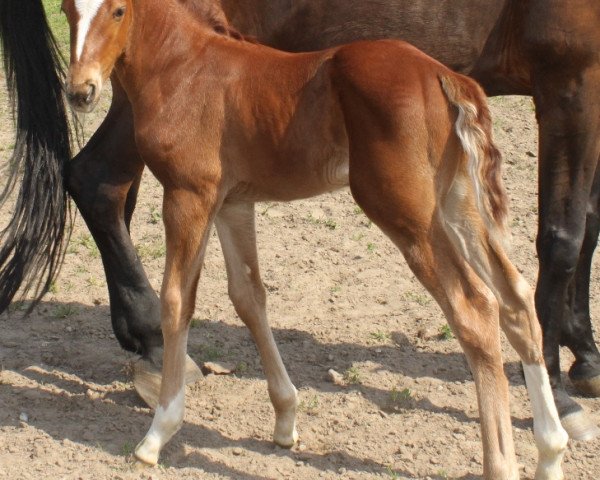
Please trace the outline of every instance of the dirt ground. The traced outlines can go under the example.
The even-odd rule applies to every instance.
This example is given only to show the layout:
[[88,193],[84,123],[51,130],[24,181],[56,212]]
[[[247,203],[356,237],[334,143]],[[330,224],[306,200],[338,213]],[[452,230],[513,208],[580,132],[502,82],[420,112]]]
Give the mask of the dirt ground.
[[[111,331],[107,292],[99,254],[82,220],[78,218],[61,275],[52,290],[29,318],[21,318],[22,303],[0,319],[0,479],[314,479],[476,479],[482,476],[482,458],[476,399],[472,379],[456,340],[447,338],[446,323],[438,307],[412,275],[398,251],[355,206],[348,191],[344,191],[292,204],[262,204],[257,207],[258,236],[263,278],[269,293],[269,317],[284,360],[300,395],[299,444],[290,451],[272,445],[273,412],[253,341],[233,311],[226,294],[226,278],[218,241],[214,234],[208,249],[188,352],[197,362],[214,361],[237,366],[235,375],[209,376],[187,390],[187,413],[182,431],[166,446],[158,467],[139,469],[131,462],[131,452],[151,423],[151,411],[138,399],[129,381],[128,366],[133,357],[120,349]],[[536,131],[532,103],[528,98],[508,97],[492,100],[497,140],[505,157],[505,177],[512,203],[513,259],[531,283],[536,279],[537,265],[534,246],[536,223]],[[160,187],[150,175],[145,176],[132,229],[133,238],[155,290],[159,290],[164,260]],[[504,340],[516,450],[523,478],[533,478],[536,458],[530,409],[516,356]],[[564,467],[568,480],[597,478],[600,469],[599,440],[587,443],[570,441]],[[0,155],[5,161],[13,145],[5,95],[0,102]],[[597,338],[600,338],[600,269],[595,265],[592,277],[592,308]],[[600,424],[600,400],[579,398],[596,421]],[[334,385],[326,376],[330,367],[344,375],[346,386]],[[0,211],[3,225],[12,211],[8,204]],[[85,123],[91,132],[103,110]],[[565,350],[563,369],[567,371],[571,359]]]

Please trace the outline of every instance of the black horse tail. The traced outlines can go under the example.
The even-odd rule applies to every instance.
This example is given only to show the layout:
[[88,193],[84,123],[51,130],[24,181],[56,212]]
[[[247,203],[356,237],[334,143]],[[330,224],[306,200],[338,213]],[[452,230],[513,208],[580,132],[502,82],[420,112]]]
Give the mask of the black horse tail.
[[9,94],[16,126],[16,142],[9,166],[5,168],[6,184],[0,195],[1,206],[20,182],[12,219],[0,234],[0,312],[4,311],[19,291],[23,296],[33,292],[35,299],[29,310],[37,303],[50,287],[60,268],[66,248],[66,242],[72,223],[64,176],[65,170],[71,155],[69,123],[63,95],[64,63],[56,42],[49,28],[41,0],[1,0],[0,5],[0,37],[4,52],[4,66]]

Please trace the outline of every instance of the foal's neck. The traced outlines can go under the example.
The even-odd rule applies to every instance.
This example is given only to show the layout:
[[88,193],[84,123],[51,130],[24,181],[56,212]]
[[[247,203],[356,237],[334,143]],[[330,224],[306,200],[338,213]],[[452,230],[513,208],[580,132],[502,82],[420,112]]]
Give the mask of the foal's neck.
[[177,0],[134,0],[133,21],[124,53],[115,66],[116,72],[131,101],[134,102],[146,83],[155,76],[168,79],[168,72],[191,55],[198,57],[209,39],[217,35],[208,23],[202,22]]

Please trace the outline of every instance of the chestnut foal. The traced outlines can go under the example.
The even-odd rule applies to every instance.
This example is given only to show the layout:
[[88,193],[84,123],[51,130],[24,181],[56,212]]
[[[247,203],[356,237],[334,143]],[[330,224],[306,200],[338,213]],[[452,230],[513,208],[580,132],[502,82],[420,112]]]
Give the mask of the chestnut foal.
[[89,112],[95,105],[104,82],[114,69],[133,106],[136,143],[145,162],[164,187],[163,214],[168,252],[161,295],[161,318],[164,341],[163,377],[158,407],[149,432],[135,450],[136,458],[155,465],[161,449],[180,427],[184,416],[184,368],[188,330],[209,230],[215,223],[225,256],[230,296],[240,317],[250,329],[260,353],[276,415],[274,442],[289,447],[298,439],[295,426],[297,395],[283,364],[267,322],[265,292],[260,279],[255,241],[254,202],[267,200],[286,201],[312,196],[348,185],[358,204],[401,250],[415,274],[438,301],[465,352],[474,377],[480,409],[485,479],[518,479],[508,404],[508,387],[502,364],[498,326],[502,327],[522,359],[534,417],[534,435],[540,453],[536,479],[563,479],[561,462],[568,437],[559,422],[543,360],[540,331],[529,286],[508,259],[501,244],[506,235],[507,202],[500,175],[500,156],[491,140],[491,123],[484,95],[475,82],[453,72],[406,43],[395,41],[362,42],[310,54],[288,54],[245,41],[228,27],[216,2],[207,0],[198,19],[176,0],[64,0],[63,7],[70,23],[72,43],[67,95],[75,108]]

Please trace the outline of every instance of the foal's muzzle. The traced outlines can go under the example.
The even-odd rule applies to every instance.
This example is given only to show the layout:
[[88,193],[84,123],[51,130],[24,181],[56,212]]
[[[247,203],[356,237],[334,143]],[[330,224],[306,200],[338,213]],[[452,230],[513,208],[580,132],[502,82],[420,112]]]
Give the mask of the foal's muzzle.
[[77,111],[85,113],[91,112],[95,106],[98,96],[98,85],[92,81],[86,81],[84,84],[74,85],[70,83],[67,86],[67,93],[66,91],[67,98],[71,106]]

